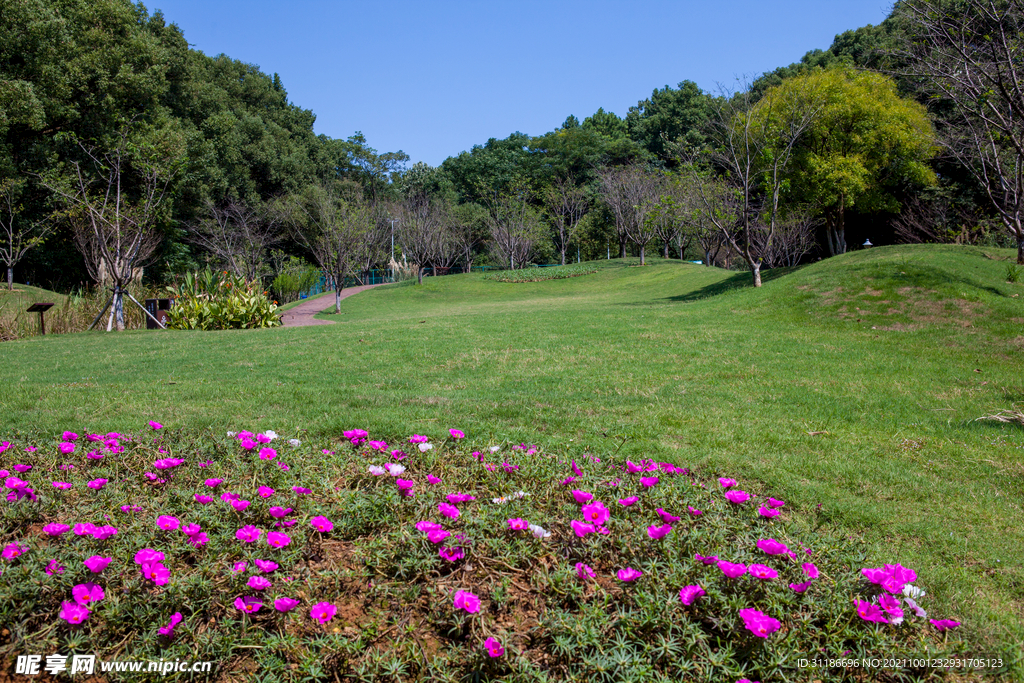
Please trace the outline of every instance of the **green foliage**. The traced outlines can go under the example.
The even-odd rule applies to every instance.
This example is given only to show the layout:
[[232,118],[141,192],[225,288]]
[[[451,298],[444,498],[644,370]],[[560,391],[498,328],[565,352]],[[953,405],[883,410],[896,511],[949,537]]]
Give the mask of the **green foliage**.
[[1012,264],[1008,264],[1006,270],[1006,281],[1010,283],[1016,283],[1020,281],[1021,269],[1019,266]]
[[498,272],[486,275],[486,279],[502,282],[511,283],[536,282],[582,276],[597,272],[597,268],[587,262],[564,266],[528,268]]
[[291,256],[281,267],[279,273],[274,279],[271,285],[271,291],[276,301],[280,304],[287,303],[298,300],[300,294],[306,292],[316,284],[320,277],[320,271],[303,260]]
[[672,144],[681,144],[687,147],[700,147],[706,142],[705,131],[711,115],[711,98],[691,81],[683,81],[674,89],[668,86],[654,90],[651,96],[630,109],[625,119],[630,138],[664,161],[671,161],[677,156]]
[[167,288],[168,293],[174,297],[175,302],[170,311],[168,327],[172,329],[191,330],[214,330],[273,327],[280,325],[276,304],[270,301],[258,283],[245,280],[227,272],[216,273],[208,269],[204,271],[186,274],[181,284]]

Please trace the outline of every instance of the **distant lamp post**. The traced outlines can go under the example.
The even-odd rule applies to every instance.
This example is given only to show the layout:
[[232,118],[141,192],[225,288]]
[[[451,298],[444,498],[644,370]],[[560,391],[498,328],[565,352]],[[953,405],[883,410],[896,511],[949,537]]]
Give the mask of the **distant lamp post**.
[[870,239],[868,239],[861,245],[865,248],[869,248],[873,246],[874,246],[870,241]]

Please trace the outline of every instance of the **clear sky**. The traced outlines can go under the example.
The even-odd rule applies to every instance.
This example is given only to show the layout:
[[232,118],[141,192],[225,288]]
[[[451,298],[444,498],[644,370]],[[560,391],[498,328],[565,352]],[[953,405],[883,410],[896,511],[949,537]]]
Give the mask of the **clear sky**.
[[434,165],[492,137],[503,138],[516,131],[536,136],[557,128],[572,113],[581,121],[600,107],[622,116],[655,89],[690,79],[708,91],[797,61],[810,49],[829,47],[836,33],[883,21],[892,6],[884,0],[497,0],[289,0],[144,0],[149,11],[162,10],[167,21],[178,24],[190,44],[208,55],[224,54],[280,75],[292,103],[316,113],[315,132],[342,139],[360,130],[378,152],[404,150],[412,159]]

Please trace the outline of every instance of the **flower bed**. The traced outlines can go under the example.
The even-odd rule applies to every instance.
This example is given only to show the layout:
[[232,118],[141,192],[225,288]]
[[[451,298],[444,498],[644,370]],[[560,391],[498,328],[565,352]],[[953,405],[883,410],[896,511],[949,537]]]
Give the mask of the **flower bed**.
[[538,268],[528,268],[515,270],[501,271],[489,275],[485,278],[499,282],[514,283],[535,282],[547,280],[561,279],[586,275],[597,272],[597,268],[587,264],[575,264],[563,266]]
[[[456,680],[472,675],[505,680],[780,680],[807,677],[798,660],[831,660],[814,677],[837,676],[843,662],[892,654],[937,657],[969,650],[953,634],[956,625],[915,582],[915,571],[897,564],[869,567],[856,539],[793,531],[788,505],[730,478],[708,479],[674,463],[633,462],[584,454],[575,461],[526,444],[472,445],[461,431],[404,438],[397,445],[355,429],[322,444],[245,431],[224,436],[169,433],[155,422],[138,434],[63,434],[57,439],[19,437],[0,445],[4,487],[0,589],[0,662],[31,652],[217,661],[221,670],[257,672],[284,680],[359,675],[365,680]],[[900,671],[872,672],[875,677],[931,675],[932,667],[910,663]]]

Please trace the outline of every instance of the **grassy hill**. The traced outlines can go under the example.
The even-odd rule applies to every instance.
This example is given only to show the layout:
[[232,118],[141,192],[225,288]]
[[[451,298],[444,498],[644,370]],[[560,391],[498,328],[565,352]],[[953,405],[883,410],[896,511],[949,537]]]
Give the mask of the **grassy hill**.
[[1006,282],[1009,250],[906,245],[860,251],[790,271],[771,271],[762,289],[749,288],[750,276],[655,259],[644,269],[631,261],[597,262],[598,272],[570,279],[518,284],[495,282],[475,273],[381,287],[344,301],[341,315],[323,314],[336,325],[273,330],[190,333],[179,332],[67,335],[0,344],[0,435],[19,431],[116,430],[158,419],[170,428],[274,429],[281,435],[336,435],[358,426],[389,439],[412,433],[435,434],[456,425],[474,440],[542,443],[576,456],[584,452],[667,459],[709,475],[743,476],[784,497],[806,527],[836,527],[863,537],[867,555],[918,568],[920,580],[982,648],[1024,641],[1024,509],[1024,457],[1021,427],[978,419],[1024,400],[1020,353],[1024,340],[1024,285]]

